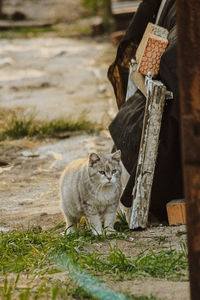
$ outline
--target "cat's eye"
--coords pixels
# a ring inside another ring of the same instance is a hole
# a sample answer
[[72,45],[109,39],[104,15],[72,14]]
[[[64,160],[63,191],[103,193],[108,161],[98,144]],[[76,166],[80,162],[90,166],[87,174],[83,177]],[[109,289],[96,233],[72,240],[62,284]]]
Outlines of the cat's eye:
[[114,174],[118,171],[115,169],[113,171],[112,169],[112,174]]
[[105,172],[103,171],[99,171],[100,174],[105,175]]

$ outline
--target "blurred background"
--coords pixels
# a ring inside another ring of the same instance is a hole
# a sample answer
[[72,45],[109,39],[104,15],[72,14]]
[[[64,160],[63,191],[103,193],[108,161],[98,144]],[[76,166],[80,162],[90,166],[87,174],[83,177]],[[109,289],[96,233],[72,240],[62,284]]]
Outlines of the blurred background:
[[107,71],[110,64],[114,61],[118,43],[123,36],[124,32],[140,1],[95,0],[0,0],[0,174],[1,178],[0,185],[1,198],[0,219],[0,230],[4,231],[21,226],[33,225],[48,228],[60,221],[64,221],[58,204],[59,198],[59,176],[67,164],[74,159],[87,156],[92,152],[110,152],[114,146],[107,127],[117,112],[115,97],[111,86],[107,78]]
[[67,163],[79,157],[86,157],[91,151],[102,152],[110,152],[113,146],[108,130],[108,125],[114,117],[117,111],[113,90],[107,78],[107,71],[109,66],[114,60],[118,43],[123,34],[128,22],[136,9],[139,1],[77,0],[5,0],[1,2],[0,25],[0,174],[1,208],[0,229],[4,231],[19,225],[39,225],[45,228],[51,227],[55,223],[63,220],[59,207],[58,183],[60,175]]

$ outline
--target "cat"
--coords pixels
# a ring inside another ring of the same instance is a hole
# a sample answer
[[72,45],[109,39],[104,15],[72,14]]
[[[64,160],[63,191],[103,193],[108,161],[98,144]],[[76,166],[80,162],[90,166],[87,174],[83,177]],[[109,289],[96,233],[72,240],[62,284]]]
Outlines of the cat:
[[62,208],[66,218],[66,222],[67,234],[77,231],[77,225],[82,216],[86,217],[88,223],[94,235],[102,235],[102,226],[101,217],[103,217],[104,224],[107,234],[110,234],[115,231],[113,227],[119,202],[119,198],[121,193],[121,166],[120,162],[121,158],[121,152],[119,150],[114,153],[99,153],[101,154],[91,153],[87,159],[79,159],[72,162],[67,166],[61,178],[61,190]]

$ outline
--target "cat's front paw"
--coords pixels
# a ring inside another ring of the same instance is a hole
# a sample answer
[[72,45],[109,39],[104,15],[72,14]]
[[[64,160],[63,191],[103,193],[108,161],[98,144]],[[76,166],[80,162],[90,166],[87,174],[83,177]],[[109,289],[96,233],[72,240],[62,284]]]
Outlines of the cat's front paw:
[[106,228],[105,231],[107,236],[114,235],[116,234],[116,230],[113,228]]
[[92,232],[95,236],[102,235],[102,230],[97,230],[93,228],[92,227]]
[[74,227],[73,226],[72,224],[71,226],[66,228],[65,233],[67,235],[73,233],[77,232],[76,231]]

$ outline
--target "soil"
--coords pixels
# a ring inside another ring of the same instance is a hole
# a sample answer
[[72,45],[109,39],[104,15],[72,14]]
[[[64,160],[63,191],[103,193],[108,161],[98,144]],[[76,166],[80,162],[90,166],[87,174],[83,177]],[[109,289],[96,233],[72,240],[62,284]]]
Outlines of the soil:
[[55,225],[56,223],[64,221],[59,204],[59,178],[66,165],[74,159],[87,156],[89,152],[95,151],[100,152],[110,152],[112,146],[112,142],[106,131],[96,135],[82,135],[74,136],[70,138],[62,140],[47,140],[40,143],[38,141],[20,140],[5,143],[0,146],[0,154],[1,160],[10,164],[0,168],[1,175],[0,187],[1,201],[0,216],[0,229],[3,231],[18,227],[36,226],[40,225],[45,230]]
[[[9,40],[0,40],[1,53],[0,64],[0,108],[5,111],[22,109],[27,114],[34,113],[37,119],[42,120],[58,118],[70,115],[77,118],[83,111],[87,111],[87,116],[91,121],[101,123],[106,127],[117,111],[113,93],[106,76],[107,69],[113,58],[116,51],[109,42],[99,42],[92,39],[73,39],[49,37],[48,38]],[[91,151],[104,152],[110,152],[113,143],[108,131],[104,130],[98,134],[90,135],[86,134],[74,135],[62,140],[54,139],[36,140],[25,139],[0,142],[0,159],[2,163],[0,167],[0,230],[5,232],[17,227],[40,226],[45,230],[64,220],[59,204],[59,178],[67,163],[77,158],[87,156]],[[67,22],[71,22],[79,16],[82,9],[79,1],[50,0],[34,1],[13,1],[6,2],[5,13],[13,13],[16,9],[22,11],[31,19],[50,20],[63,19]],[[108,284],[118,291],[129,292],[135,295],[154,295],[161,299],[170,300],[189,300],[189,282],[176,282],[154,279],[139,279],[134,281],[112,282]],[[163,226],[150,228],[142,232],[133,232],[131,240],[118,241],[119,248],[129,256],[135,256],[140,249],[133,247],[135,242],[141,242],[149,246],[156,246],[156,237],[166,237],[166,246],[179,247],[181,240],[185,240],[185,226]],[[110,250],[107,243],[98,243],[99,251],[105,252]],[[177,232],[184,233],[179,236]]]

